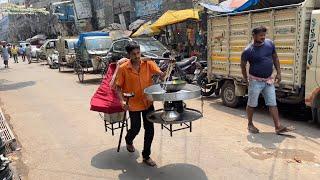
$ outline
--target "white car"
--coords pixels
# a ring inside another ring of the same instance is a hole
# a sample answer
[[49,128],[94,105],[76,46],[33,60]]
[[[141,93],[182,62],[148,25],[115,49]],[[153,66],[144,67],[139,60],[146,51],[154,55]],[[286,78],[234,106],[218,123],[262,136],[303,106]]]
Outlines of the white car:
[[37,58],[37,52],[40,51],[39,47],[38,49],[36,45],[31,45],[31,52],[32,58]]

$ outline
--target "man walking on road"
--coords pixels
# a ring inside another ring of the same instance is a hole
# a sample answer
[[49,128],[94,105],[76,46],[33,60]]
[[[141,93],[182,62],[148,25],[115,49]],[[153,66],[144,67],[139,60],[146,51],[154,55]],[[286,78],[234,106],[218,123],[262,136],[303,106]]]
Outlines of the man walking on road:
[[[248,131],[251,133],[259,133],[259,129],[254,126],[253,122],[253,118],[254,108],[257,107],[260,94],[264,95],[266,106],[268,106],[275,125],[275,130],[277,134],[288,132],[295,129],[291,127],[285,127],[280,124],[279,114],[277,106],[275,88],[274,83],[280,83],[281,79],[281,72],[279,59],[277,55],[275,45],[270,39],[266,39],[266,35],[267,31],[266,27],[261,26],[253,29],[252,33],[253,37],[253,43],[247,46],[242,54],[241,59],[241,65],[244,82],[248,82],[249,79],[248,96],[247,112],[248,120]],[[272,77],[273,70],[273,66],[275,66],[277,73],[275,78]],[[249,74],[248,78],[246,67],[248,61],[250,65]]]
[[32,60],[31,52],[31,48],[30,44],[28,44],[26,45],[25,54],[26,55],[28,62],[28,64],[31,64],[31,58]]
[[12,50],[11,48],[12,55],[14,59],[14,62],[17,63],[18,63],[18,49],[15,44],[14,46],[13,44]]
[[21,55],[23,63],[24,61],[25,63],[25,47],[24,49],[22,45],[20,45],[19,50],[19,54]]
[[[125,48],[130,58],[131,59],[121,65],[117,73],[115,81],[117,91],[123,103],[123,107],[126,111],[128,108],[131,122],[131,128],[128,132],[125,138],[127,146],[127,150],[130,152],[134,152],[135,150],[133,143],[133,141],[139,132],[141,127],[141,114],[143,118],[143,125],[145,130],[144,141],[144,148],[142,153],[143,157],[143,162],[150,166],[156,166],[156,163],[150,158],[151,150],[151,145],[153,140],[154,134],[154,127],[153,123],[147,120],[146,116],[149,112],[154,111],[154,107],[152,102],[148,100],[144,93],[144,89],[152,85],[152,76],[157,74],[161,76],[165,76],[158,67],[153,61],[143,61],[139,58],[141,58],[140,46],[135,43],[131,43]],[[126,107],[125,103],[122,96],[123,93],[134,93],[135,96],[129,100],[129,107]]]
[[8,49],[4,44],[2,50],[1,55],[2,57],[4,62],[5,68],[9,68],[8,64],[10,55],[9,54]]

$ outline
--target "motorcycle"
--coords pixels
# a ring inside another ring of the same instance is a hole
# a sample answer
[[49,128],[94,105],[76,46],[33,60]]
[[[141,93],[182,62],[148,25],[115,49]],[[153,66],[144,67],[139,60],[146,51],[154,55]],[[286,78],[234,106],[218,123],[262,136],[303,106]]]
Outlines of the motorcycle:
[[197,83],[201,88],[201,92],[203,96],[208,96],[206,97],[211,96],[214,92],[216,96],[219,96],[220,93],[219,89],[217,90],[215,85],[210,83],[208,79],[207,71],[207,67],[205,67],[201,72],[198,77],[197,82]]
[[[172,73],[172,76],[175,77],[181,77],[182,80],[184,80],[189,83],[197,84],[197,80],[202,71],[206,66],[207,63],[203,61],[199,61],[197,57],[195,56],[192,57],[180,60],[178,59],[181,57],[175,57],[176,61],[174,69]],[[162,71],[166,71],[169,65],[169,62],[167,61],[163,61],[159,63],[159,66]],[[167,58],[165,55],[164,58]]]
[[184,74],[184,79],[189,83],[195,84],[200,86],[201,88],[201,92],[203,96],[210,96],[214,93],[216,94],[214,95],[219,95],[219,91],[216,90],[215,86],[209,83],[207,76],[207,61],[200,61],[195,57],[190,57],[192,58],[182,60],[181,62],[177,62],[177,66],[181,69],[181,74]]
[[47,60],[48,62],[49,67],[52,69],[57,69],[59,66],[59,53],[58,51],[54,51],[54,53],[49,56]]

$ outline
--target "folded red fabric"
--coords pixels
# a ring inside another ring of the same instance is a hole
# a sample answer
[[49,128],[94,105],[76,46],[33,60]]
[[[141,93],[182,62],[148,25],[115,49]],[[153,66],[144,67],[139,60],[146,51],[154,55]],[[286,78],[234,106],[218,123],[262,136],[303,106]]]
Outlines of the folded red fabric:
[[116,69],[116,64],[110,64],[108,68],[108,70],[102,82],[97,90],[91,100],[91,106],[90,110],[100,112],[111,114],[119,112],[123,112],[123,110],[119,99],[116,91],[110,87],[110,82],[114,73]]

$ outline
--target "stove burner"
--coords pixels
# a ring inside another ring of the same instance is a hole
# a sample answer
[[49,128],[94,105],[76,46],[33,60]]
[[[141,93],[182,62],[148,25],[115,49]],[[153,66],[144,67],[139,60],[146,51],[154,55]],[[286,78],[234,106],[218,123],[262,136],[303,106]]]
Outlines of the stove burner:
[[165,102],[164,103],[164,111],[161,115],[161,118],[165,121],[174,121],[180,118],[180,114],[184,112],[184,110],[186,107],[185,103],[182,102],[184,101],[170,101],[172,102],[167,101]]

